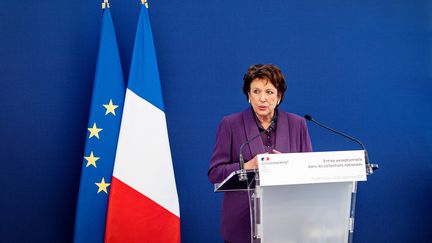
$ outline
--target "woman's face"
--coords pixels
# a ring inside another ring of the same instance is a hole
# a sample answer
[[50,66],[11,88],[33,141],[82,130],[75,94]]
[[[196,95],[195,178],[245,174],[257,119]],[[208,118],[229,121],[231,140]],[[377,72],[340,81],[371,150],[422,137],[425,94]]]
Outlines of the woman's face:
[[276,107],[280,101],[280,96],[275,86],[267,79],[262,79],[256,78],[251,82],[250,87],[249,96],[250,102],[255,112],[260,120],[265,120],[272,119]]

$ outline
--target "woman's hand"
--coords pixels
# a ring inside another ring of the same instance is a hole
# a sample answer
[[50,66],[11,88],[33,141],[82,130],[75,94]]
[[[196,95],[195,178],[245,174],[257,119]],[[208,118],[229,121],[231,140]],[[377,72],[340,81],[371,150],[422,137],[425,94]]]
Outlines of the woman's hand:
[[249,170],[253,169],[257,169],[258,167],[258,160],[257,156],[259,155],[256,155],[255,157],[244,164],[244,169]]
[[272,152],[275,154],[280,154],[282,153],[277,150],[275,149],[274,148]]

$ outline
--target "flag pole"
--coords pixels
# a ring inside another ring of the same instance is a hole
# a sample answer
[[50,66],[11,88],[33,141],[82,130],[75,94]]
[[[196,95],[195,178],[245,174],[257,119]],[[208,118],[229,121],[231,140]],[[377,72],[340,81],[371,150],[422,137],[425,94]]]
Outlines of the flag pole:
[[110,6],[108,0],[103,0],[102,5],[101,3],[102,7],[102,10],[105,10],[105,8],[110,8]]

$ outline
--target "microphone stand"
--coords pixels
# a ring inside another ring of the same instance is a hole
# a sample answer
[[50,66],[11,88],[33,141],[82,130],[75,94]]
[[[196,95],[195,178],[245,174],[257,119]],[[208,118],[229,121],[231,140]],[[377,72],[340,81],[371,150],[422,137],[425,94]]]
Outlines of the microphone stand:
[[360,145],[364,151],[365,155],[365,162],[367,176],[368,175],[375,173],[373,172],[379,168],[378,164],[373,164],[369,163],[369,157],[366,149],[363,143],[357,139],[353,137],[338,131],[334,129],[320,123],[315,120],[309,115],[305,115],[304,118],[307,120],[311,121],[317,125],[322,127],[335,133],[354,141]]
[[260,132],[256,135],[254,136],[250,139],[243,143],[240,147],[239,151],[240,151],[239,155],[240,169],[239,180],[242,181],[246,181],[247,179],[247,173],[245,169],[244,168],[244,158],[242,153],[244,146],[248,144],[264,133],[269,131],[273,128],[271,127],[275,122],[276,124],[277,116],[278,115],[274,115],[270,124],[268,128]]
[[242,181],[246,181],[247,179],[247,173],[245,169],[244,168],[244,158],[242,153],[244,146],[248,144],[254,140],[262,134],[269,130],[264,130],[262,131],[256,135],[252,137],[252,138],[245,142],[241,145],[239,150],[240,152],[239,156],[240,168],[239,180]]

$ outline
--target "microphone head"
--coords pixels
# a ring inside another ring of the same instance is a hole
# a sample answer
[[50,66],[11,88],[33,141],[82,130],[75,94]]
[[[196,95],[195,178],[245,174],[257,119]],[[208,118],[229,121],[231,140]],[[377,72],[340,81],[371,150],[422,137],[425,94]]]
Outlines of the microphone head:
[[313,118],[309,115],[308,114],[304,115],[304,118],[307,120],[311,121],[312,119]]

